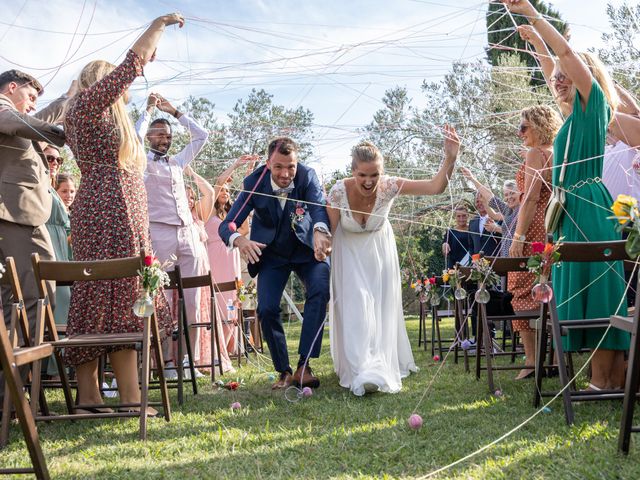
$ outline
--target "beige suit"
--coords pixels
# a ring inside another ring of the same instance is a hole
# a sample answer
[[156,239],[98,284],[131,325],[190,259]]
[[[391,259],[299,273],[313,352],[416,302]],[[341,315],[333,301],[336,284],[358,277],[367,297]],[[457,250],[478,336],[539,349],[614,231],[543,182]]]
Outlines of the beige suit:
[[[17,112],[12,102],[5,96],[0,94],[0,263],[9,255],[15,259],[32,330],[35,326],[35,308],[37,301],[37,288],[31,266],[30,253],[37,252],[45,259],[55,259],[50,239],[44,224],[49,218],[51,211],[52,198],[49,192],[50,182],[48,170],[42,152],[48,143],[63,147],[65,140],[64,132],[59,128],[51,124],[61,122],[66,98],[60,98],[41,111],[32,116]],[[9,289],[2,289],[2,298],[6,322],[10,320],[9,311],[11,296]]]

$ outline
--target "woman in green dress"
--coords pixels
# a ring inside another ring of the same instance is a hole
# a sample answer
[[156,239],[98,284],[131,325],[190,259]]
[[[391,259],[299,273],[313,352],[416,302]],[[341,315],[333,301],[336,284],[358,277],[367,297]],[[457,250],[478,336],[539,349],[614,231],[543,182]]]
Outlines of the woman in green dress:
[[[612,81],[602,64],[593,56],[574,52],[564,37],[534,9],[528,0],[501,0],[511,12],[525,16],[540,37],[558,56],[549,81],[558,104],[567,117],[554,142],[553,186],[557,186],[568,140],[568,151],[566,171],[562,187],[566,192],[565,210],[556,237],[563,236],[565,241],[584,242],[620,240],[620,236],[615,227],[615,220],[610,220],[612,200],[608,191],[601,181],[606,135],[618,98]],[[568,262],[560,264],[553,269],[552,280],[558,306],[558,316],[560,320],[608,317],[613,314],[624,314],[626,307],[624,272],[621,262],[582,263]],[[594,390],[623,387],[624,381],[624,351],[630,347],[630,336],[626,333],[612,327],[604,337],[605,329],[591,329],[573,330],[562,340],[565,351],[576,351],[582,348],[596,348],[602,340],[592,359],[592,376],[589,388]]]
[[[63,160],[57,147],[49,145],[44,150],[44,154],[48,164],[50,177],[52,185],[50,192],[52,196],[52,207],[51,214],[46,224],[47,229],[50,235],[55,254],[56,261],[69,261],[72,259],[68,239],[70,228],[70,221],[68,211],[66,205],[56,191],[55,186],[58,171],[63,162]],[[69,310],[70,294],[70,287],[56,287],[56,306],[54,312],[54,316],[56,325],[66,325]],[[58,372],[55,362],[49,362],[47,369],[47,374],[51,376],[57,376]]]

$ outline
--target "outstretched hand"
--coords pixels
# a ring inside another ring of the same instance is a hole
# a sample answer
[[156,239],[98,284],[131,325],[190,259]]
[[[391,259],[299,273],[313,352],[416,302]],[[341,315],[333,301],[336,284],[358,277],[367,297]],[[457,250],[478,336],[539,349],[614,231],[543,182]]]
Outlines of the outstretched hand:
[[466,167],[462,166],[458,168],[460,169],[460,171],[464,177],[468,180],[473,180],[473,175],[469,169]]
[[176,12],[171,14],[165,15],[161,17],[160,18],[166,26],[177,24],[179,25],[179,29],[183,27],[185,23],[185,20],[183,16],[179,13]]
[[520,14],[530,16],[535,16],[537,12],[528,0],[501,0],[505,7],[512,13]]
[[456,131],[454,127],[446,123],[443,128],[445,137],[444,142],[444,148],[445,156],[448,161],[456,161],[460,148],[460,140]]
[[325,233],[316,229],[313,234],[314,252],[314,256],[317,261],[324,261],[330,254],[332,250],[332,245],[331,238]]
[[532,25],[520,25],[517,29],[521,39],[535,46],[544,43],[542,38]]
[[254,264],[259,262],[262,251],[266,246],[265,244],[257,242],[250,240],[243,236],[238,236],[234,241],[234,246],[237,247],[242,257],[249,263]]

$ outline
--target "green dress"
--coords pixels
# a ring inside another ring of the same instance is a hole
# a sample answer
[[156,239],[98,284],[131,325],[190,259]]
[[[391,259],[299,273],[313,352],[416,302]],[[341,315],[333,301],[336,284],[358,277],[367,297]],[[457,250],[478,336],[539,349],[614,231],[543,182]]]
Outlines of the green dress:
[[[556,238],[563,235],[564,241],[579,242],[620,240],[620,234],[616,229],[616,221],[606,218],[612,215],[610,208],[613,202],[608,191],[601,181],[607,128],[611,115],[606,96],[595,79],[584,112],[577,91],[572,113],[558,133],[554,143],[554,161],[553,186],[557,185],[565,150],[568,132],[571,124],[571,137],[563,186],[566,190],[566,212],[562,218]],[[552,280],[558,308],[559,321],[608,317],[613,314],[626,314],[625,282],[622,261],[589,263],[561,262],[553,267]],[[562,340],[565,351],[575,351],[581,348],[595,348],[604,334],[605,329],[581,329],[572,331]],[[611,350],[627,350],[630,344],[630,334],[612,327],[599,348]]]
[[[52,208],[50,217],[46,223],[46,227],[50,235],[55,255],[56,261],[70,261],[72,258],[68,237],[70,230],[70,222],[69,215],[63,202],[55,190],[51,187],[50,191],[52,196]],[[54,312],[55,323],[61,325],[67,324],[70,301],[70,287],[56,287],[56,304]],[[48,375],[57,375],[57,370],[54,362],[49,362],[47,369]]]

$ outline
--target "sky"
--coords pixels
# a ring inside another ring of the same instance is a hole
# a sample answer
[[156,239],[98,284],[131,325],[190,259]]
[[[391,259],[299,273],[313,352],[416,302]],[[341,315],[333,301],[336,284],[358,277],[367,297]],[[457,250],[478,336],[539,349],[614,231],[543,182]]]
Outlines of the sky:
[[[274,96],[274,102],[289,108],[306,107],[314,113],[314,168],[324,174],[348,165],[350,148],[361,138],[360,129],[371,122],[374,113],[381,108],[384,91],[397,85],[406,87],[415,104],[420,105],[422,80],[437,81],[450,69],[453,61],[472,61],[483,58],[486,39],[485,13],[488,1],[460,0],[339,0],[189,0],[185,1],[143,0],[59,0],[55,2],[40,0],[0,0],[0,71],[17,68],[35,75],[47,86],[39,104],[44,105],[66,90],[71,81],[88,61],[99,58],[117,63],[152,18],[177,10],[187,18],[185,28],[169,27],[159,44],[157,61],[144,67],[146,80],[138,79],[132,89],[132,100],[139,108],[150,91],[158,91],[177,105],[190,95],[207,97],[215,103],[218,119],[223,122],[238,99],[246,97],[252,89],[263,88]],[[601,33],[608,30],[605,0],[556,0],[553,5],[571,25],[572,43],[579,51],[601,45]],[[622,0],[611,0],[615,6],[622,4]]]

